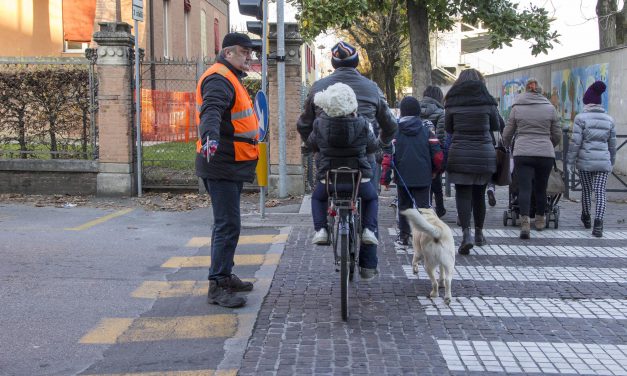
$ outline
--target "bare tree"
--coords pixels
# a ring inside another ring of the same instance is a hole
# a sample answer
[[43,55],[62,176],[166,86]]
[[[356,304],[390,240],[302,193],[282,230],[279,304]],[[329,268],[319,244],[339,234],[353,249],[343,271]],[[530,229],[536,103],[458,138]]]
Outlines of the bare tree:
[[617,44],[616,26],[617,4],[617,0],[597,0],[596,11],[598,23],[599,35],[599,48],[603,49],[616,46]]

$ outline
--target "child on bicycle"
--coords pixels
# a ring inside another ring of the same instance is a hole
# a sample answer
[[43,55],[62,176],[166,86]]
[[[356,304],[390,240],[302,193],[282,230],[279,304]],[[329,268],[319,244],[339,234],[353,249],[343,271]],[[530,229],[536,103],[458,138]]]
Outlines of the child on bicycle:
[[313,244],[328,244],[327,216],[328,196],[326,186],[327,172],[332,168],[337,168],[337,163],[351,160],[352,168],[359,168],[362,178],[359,185],[359,194],[362,204],[362,225],[364,229],[361,238],[363,244],[379,244],[374,231],[377,227],[378,205],[378,198],[376,190],[370,180],[372,176],[372,170],[367,158],[368,154],[377,151],[378,145],[371,126],[367,120],[357,114],[358,103],[354,92],[347,84],[339,83],[329,86],[326,90],[316,93],[314,97],[314,104],[322,109],[323,113],[314,121],[312,133],[308,136],[307,147],[316,153],[317,182],[312,197],[312,211],[315,233],[312,240]]
[[[397,185],[398,205],[398,213],[415,205],[419,208],[430,208],[431,185],[433,177],[442,171],[443,154],[440,148],[440,143],[433,130],[429,128],[430,122],[423,122],[420,117],[421,111],[419,100],[411,96],[403,98],[400,104],[401,117],[399,121],[399,127],[395,144],[395,153],[393,159],[393,166],[395,166],[395,181]],[[398,242],[402,245],[409,245],[409,239],[411,231],[405,216],[399,214],[399,237]]]

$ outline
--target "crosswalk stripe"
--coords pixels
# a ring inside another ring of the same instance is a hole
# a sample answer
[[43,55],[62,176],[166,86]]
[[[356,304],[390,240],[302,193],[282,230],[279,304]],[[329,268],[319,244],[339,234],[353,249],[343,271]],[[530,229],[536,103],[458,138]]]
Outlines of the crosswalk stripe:
[[484,297],[455,297],[450,305],[441,304],[441,300],[418,297],[418,301],[424,308],[426,314],[430,316],[495,317],[544,317],[627,320],[627,300],[607,299],[564,299],[530,298]]
[[522,342],[438,340],[437,343],[450,371],[525,373],[559,373],[601,375],[623,375],[627,373],[627,345],[569,343],[535,342]]
[[[190,296],[203,296],[207,294],[209,284],[208,280],[199,281],[189,280],[184,280],[182,281],[144,281],[131,295],[132,297],[139,298],[155,299],[160,298],[172,298]],[[243,281],[252,282],[256,282],[256,278],[242,278]]]
[[[607,258],[627,258],[627,247],[595,247],[573,246],[556,246],[552,245],[540,246],[512,245],[487,245],[480,247],[473,247],[472,252],[478,255],[499,256],[524,256],[547,257],[571,257],[594,258],[602,257]],[[397,254],[408,254],[413,255],[414,251],[412,247],[402,246],[395,244],[394,246]]]
[[204,370],[172,371],[141,372],[135,373],[128,373],[106,374],[91,374],[86,376],[236,376],[238,371],[237,369],[213,370],[206,369]]
[[[190,256],[188,257],[172,257],[162,264],[161,267],[166,268],[206,267],[211,266],[211,256]],[[243,255],[234,255],[234,261],[235,265],[275,265],[279,262],[281,254],[245,254]]]
[[[549,229],[539,232],[534,230],[531,234],[532,238],[559,239],[601,239],[616,240],[627,239],[627,231],[610,231],[604,230],[603,234],[603,238],[596,238],[591,235],[591,230],[556,230]],[[520,229],[484,229],[483,234],[488,238],[518,238],[520,233]],[[462,236],[462,229],[458,228],[452,228],[453,236]],[[396,236],[398,232],[396,228],[388,228],[388,234],[391,236]]]
[[[502,266],[456,266],[453,278],[455,280],[496,281],[547,282],[592,282],[615,283],[627,283],[627,269],[617,268],[561,267],[524,267]],[[401,265],[408,279],[429,279],[425,272],[421,272],[418,276],[413,273],[411,265]]]
[[230,314],[216,314],[216,315],[169,317],[140,317],[135,319],[125,318],[103,318],[97,326],[80,339],[80,343],[87,344],[108,344],[165,340],[182,339],[195,339],[221,337],[231,337],[235,335],[237,327],[238,315]]
[[[250,235],[240,236],[238,241],[238,245],[258,244],[279,243],[283,243],[287,241],[288,234],[282,234],[270,235],[264,234],[266,235]],[[211,245],[211,237],[192,237],[185,246],[188,247],[197,248]]]

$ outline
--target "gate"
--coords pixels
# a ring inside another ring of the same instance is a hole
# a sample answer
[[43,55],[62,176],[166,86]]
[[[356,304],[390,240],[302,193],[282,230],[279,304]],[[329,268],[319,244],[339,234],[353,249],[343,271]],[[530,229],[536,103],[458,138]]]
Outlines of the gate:
[[211,62],[180,60],[161,60],[141,62],[141,100],[142,164],[142,186],[148,189],[198,189],[198,180],[195,174],[195,143],[197,138],[195,96],[197,80]]

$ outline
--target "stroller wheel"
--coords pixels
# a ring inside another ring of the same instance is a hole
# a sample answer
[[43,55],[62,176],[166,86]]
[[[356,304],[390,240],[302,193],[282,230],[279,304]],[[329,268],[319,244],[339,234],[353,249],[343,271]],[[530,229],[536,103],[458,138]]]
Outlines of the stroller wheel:
[[507,226],[508,224],[508,213],[509,212],[505,211],[503,213],[503,226]]

